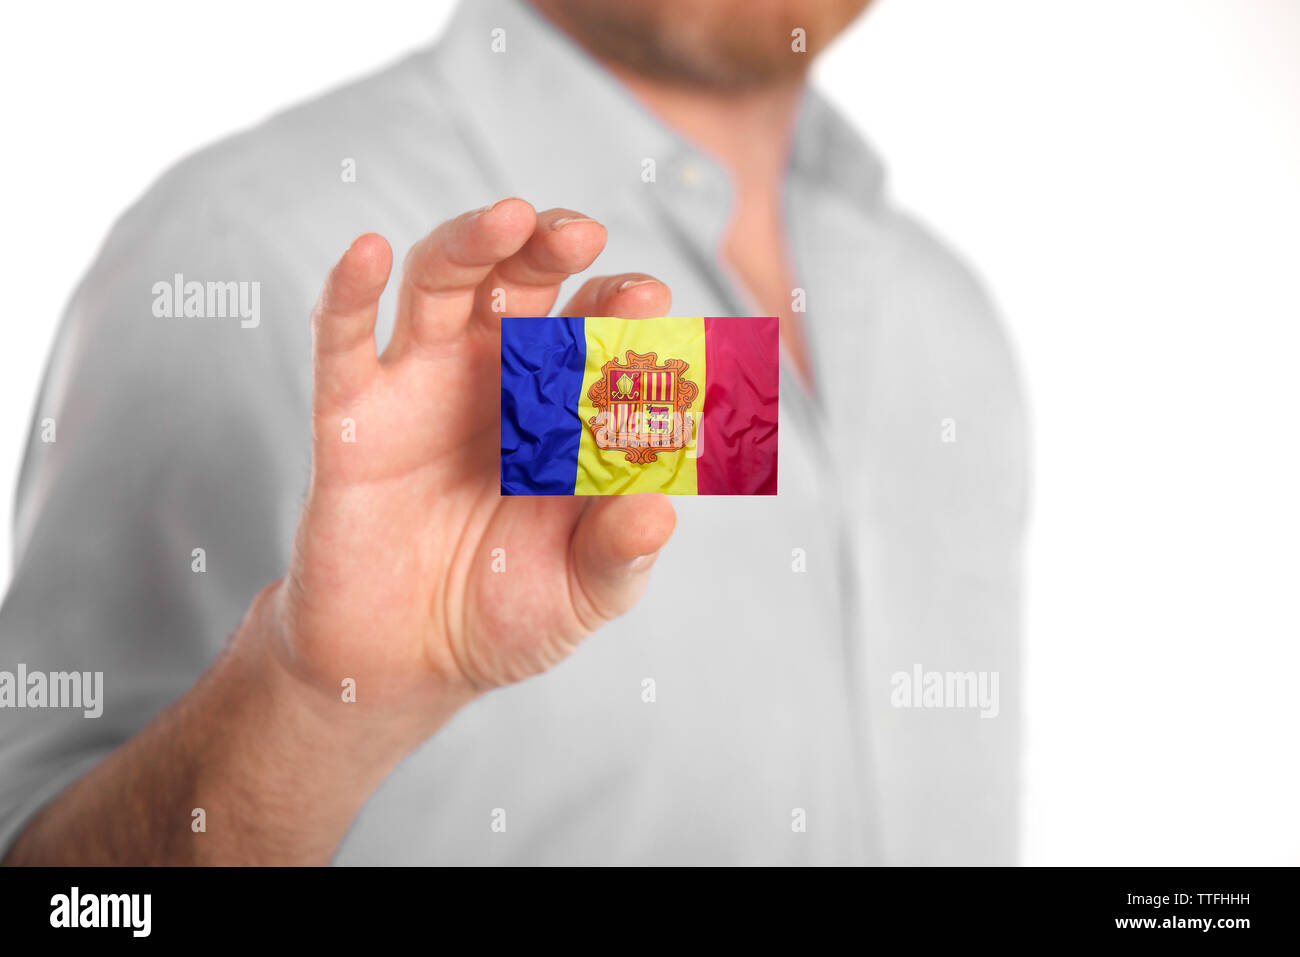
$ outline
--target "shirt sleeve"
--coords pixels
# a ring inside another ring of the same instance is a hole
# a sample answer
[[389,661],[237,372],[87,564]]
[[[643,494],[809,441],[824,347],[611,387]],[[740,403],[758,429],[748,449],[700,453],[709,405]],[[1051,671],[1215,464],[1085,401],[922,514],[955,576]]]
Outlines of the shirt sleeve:
[[[0,612],[0,670],[12,674],[14,698],[0,712],[0,857],[36,811],[186,691],[217,654],[258,589],[283,574],[309,461],[309,334],[301,284],[288,280],[276,247],[258,229],[212,209],[201,186],[184,179],[161,184],[118,223],[66,309],[37,402],[19,484],[12,583]],[[76,707],[32,689],[53,674],[80,672],[84,699]],[[99,702],[86,700],[99,679]]]

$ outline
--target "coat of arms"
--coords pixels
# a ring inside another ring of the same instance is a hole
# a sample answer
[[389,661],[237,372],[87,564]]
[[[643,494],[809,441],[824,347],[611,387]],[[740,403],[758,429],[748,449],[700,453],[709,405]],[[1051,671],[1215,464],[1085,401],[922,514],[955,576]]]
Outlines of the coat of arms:
[[680,451],[690,443],[693,432],[693,418],[689,410],[699,393],[699,386],[683,376],[690,365],[683,360],[670,358],[659,364],[657,353],[641,354],[629,350],[623,363],[616,358],[603,364],[601,377],[588,389],[588,396],[598,413],[588,421],[598,448],[624,452],[627,461],[639,464],[656,462],[659,452]]

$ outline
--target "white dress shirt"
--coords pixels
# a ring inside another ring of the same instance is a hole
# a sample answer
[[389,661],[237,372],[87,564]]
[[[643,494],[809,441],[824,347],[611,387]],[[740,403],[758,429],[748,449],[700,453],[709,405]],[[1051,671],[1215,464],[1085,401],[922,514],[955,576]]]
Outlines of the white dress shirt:
[[[959,260],[886,197],[880,162],[815,92],[804,99],[784,199],[818,393],[809,396],[788,367],[782,371],[779,496],[676,499],[680,522],[639,608],[599,632],[555,671],[477,700],[400,766],[360,814],[336,856],[339,864],[654,863],[1009,863],[1016,858],[1019,740],[1019,551],[1026,496],[1025,429],[1017,375],[1001,329],[982,289]],[[118,223],[69,305],[45,378],[19,488],[13,584],[0,613],[0,669],[103,671],[103,716],[54,709],[0,709],[0,853],[40,806],[186,691],[213,659],[260,587],[284,573],[310,463],[309,313],[329,267],[359,232],[382,232],[399,255],[441,220],[508,195],[579,210],[608,226],[609,243],[593,272],[646,271],[670,284],[676,315],[754,315],[759,309],[717,256],[733,196],[726,172],[647,113],[574,44],[514,0],[465,3],[435,47],[190,157],[164,176]],[[156,317],[154,286],[179,274],[187,281],[259,283],[259,319]],[[900,674],[997,675],[998,708],[900,706]],[[381,346],[392,327],[392,289],[378,328]],[[41,421],[57,422],[57,441],[42,441]],[[506,52],[493,52],[493,29],[505,29]]]

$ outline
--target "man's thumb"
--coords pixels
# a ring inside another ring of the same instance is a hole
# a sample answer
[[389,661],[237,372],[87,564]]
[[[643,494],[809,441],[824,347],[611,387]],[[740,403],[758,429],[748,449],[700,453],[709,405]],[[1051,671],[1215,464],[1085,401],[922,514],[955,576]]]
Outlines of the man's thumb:
[[571,545],[574,573],[576,577],[575,602],[584,623],[592,630],[631,609],[647,587],[650,567],[675,528],[676,514],[666,496],[658,493],[594,498],[580,519]]

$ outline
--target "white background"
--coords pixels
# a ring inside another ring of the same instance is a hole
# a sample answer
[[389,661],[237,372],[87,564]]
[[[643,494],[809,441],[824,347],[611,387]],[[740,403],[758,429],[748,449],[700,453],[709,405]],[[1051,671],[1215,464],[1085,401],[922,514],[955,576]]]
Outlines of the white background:
[[[1145,864],[1300,863],[1297,709],[1300,689],[1300,149],[1300,0],[882,0],[819,65],[824,86],[886,155],[896,195],[955,243],[988,279],[1010,327],[1027,379],[1036,431],[1035,498],[1029,557],[1026,863]],[[297,100],[377,67],[433,37],[450,8],[444,0],[284,3],[226,0],[220,3],[22,4],[8,11],[0,46],[4,212],[0,240],[4,311],[0,352],[0,499],[10,501],[36,388],[59,313],[114,217],[179,156]],[[9,576],[9,524],[0,532],[0,581]]]

